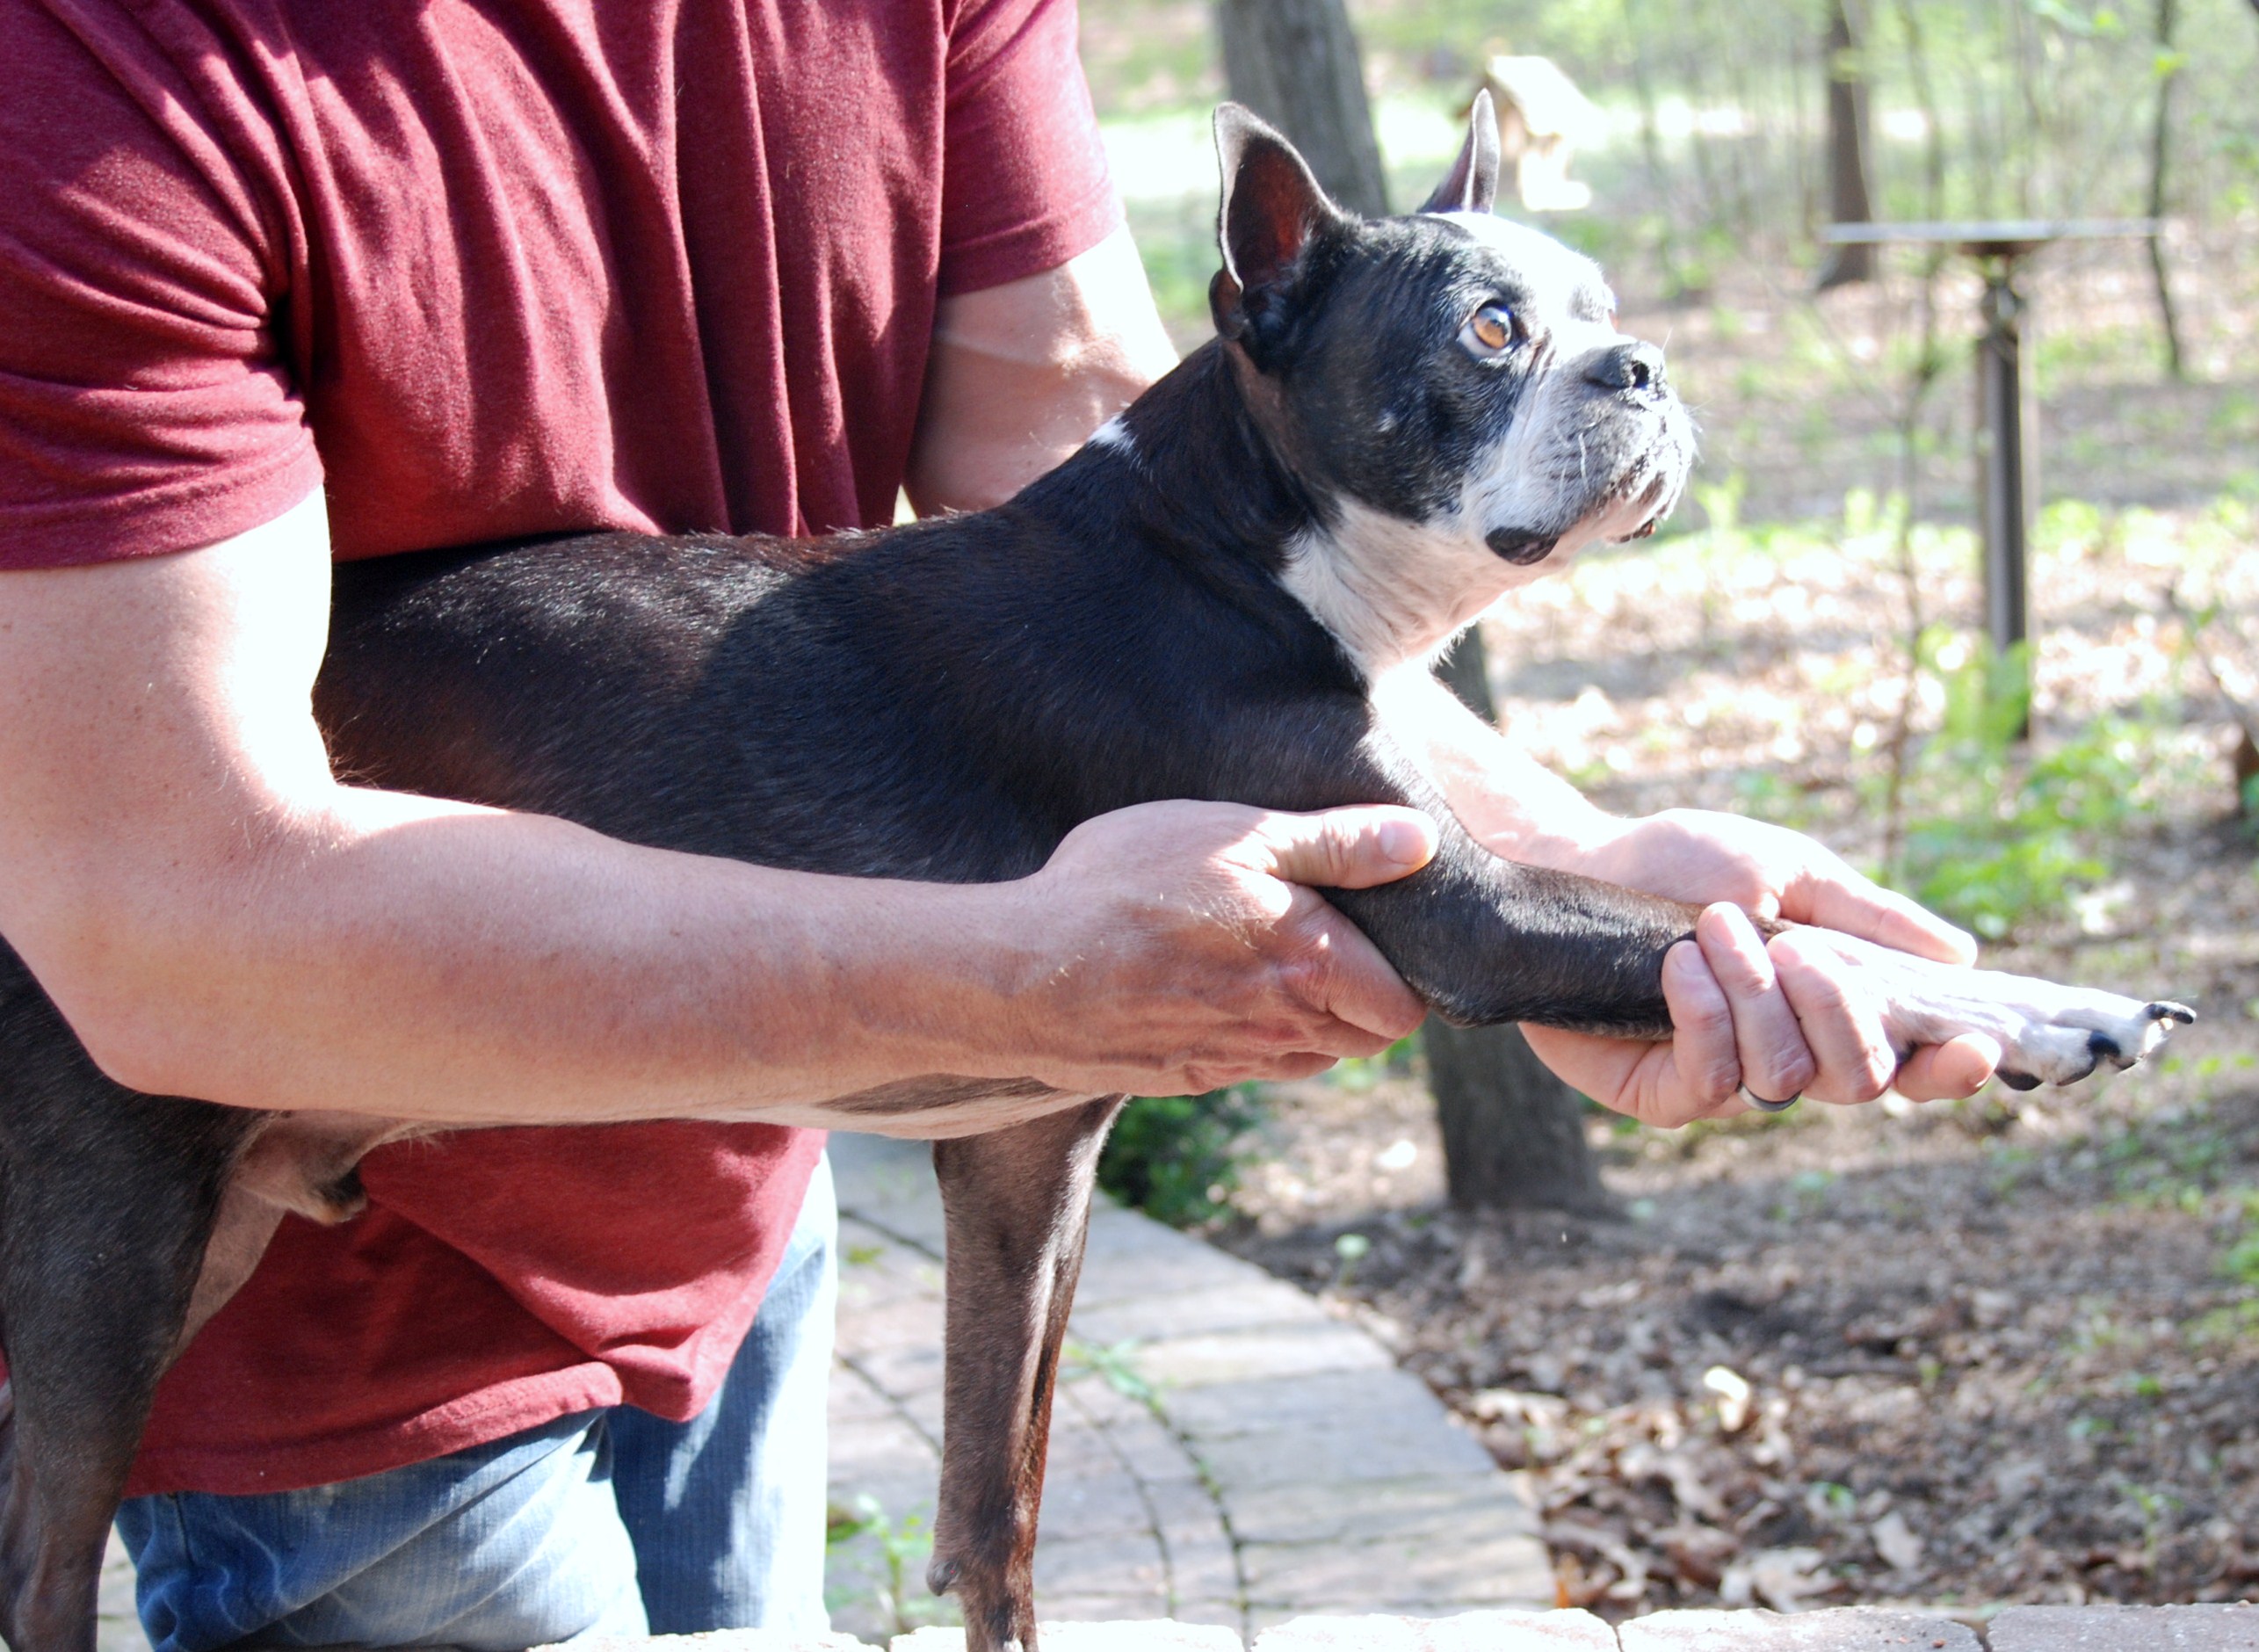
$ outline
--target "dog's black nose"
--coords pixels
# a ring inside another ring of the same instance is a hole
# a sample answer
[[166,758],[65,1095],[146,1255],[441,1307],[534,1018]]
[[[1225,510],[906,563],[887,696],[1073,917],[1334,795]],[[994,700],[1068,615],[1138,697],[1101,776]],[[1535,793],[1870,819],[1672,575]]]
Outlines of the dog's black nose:
[[1644,342],[1632,341],[1594,356],[1586,370],[1587,380],[1604,388],[1625,391],[1654,391],[1664,388],[1668,381],[1662,350]]

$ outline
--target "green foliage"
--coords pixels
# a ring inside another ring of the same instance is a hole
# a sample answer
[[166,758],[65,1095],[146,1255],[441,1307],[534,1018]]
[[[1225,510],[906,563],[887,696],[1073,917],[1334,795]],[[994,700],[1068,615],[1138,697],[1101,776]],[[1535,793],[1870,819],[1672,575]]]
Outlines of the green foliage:
[[1857,1515],[1858,1504],[1857,1495],[1849,1487],[1838,1482],[1825,1480],[1812,1482],[1807,1485],[1805,1502],[1807,1509],[1821,1518],[1839,1522],[1848,1522]]
[[1355,1092],[1368,1091],[1387,1078],[1406,1076],[1414,1072],[1418,1045],[1416,1033],[1398,1040],[1373,1056],[1360,1058],[1343,1058],[1327,1076],[1328,1081],[1336,1088]]
[[1264,1117],[1258,1092],[1249,1084],[1196,1096],[1140,1098],[1129,1102],[1118,1119],[1099,1164],[1098,1183],[1110,1194],[1174,1227],[1197,1226],[1227,1214],[1230,1196],[1239,1185],[1238,1141]]
[[[844,1547],[867,1538],[876,1545],[881,1574],[870,1586],[879,1614],[894,1634],[908,1634],[925,1625],[954,1620],[954,1602],[924,1595],[922,1575],[931,1551],[932,1535],[927,1522],[916,1513],[891,1518],[876,1498],[866,1494],[857,1496],[851,1507],[831,1503],[827,1511],[826,1548]],[[829,1603],[836,1609],[847,1604],[844,1599]]]
[[1942,692],[1942,723],[1910,759],[1901,801],[1908,820],[1898,864],[1886,870],[1891,881],[1987,938],[2000,939],[2031,916],[2060,914],[2075,893],[2103,880],[2110,873],[2109,844],[2149,811],[2144,781],[2155,762],[2158,731],[2152,723],[2116,716],[2099,717],[2067,737],[2030,751],[2016,739],[2030,710],[2029,662],[2023,648],[1998,656],[1983,641],[1932,627],[1918,643],[1918,669]]
[[1353,1286],[1358,1269],[1372,1250],[1371,1241],[1363,1234],[1346,1232],[1336,1236],[1334,1247],[1336,1257],[1336,1288],[1345,1292]]
[[1807,1222],[1824,1211],[1837,1177],[1832,1170],[1815,1169],[1799,1171],[1788,1179],[1785,1191],[1792,1197],[1772,1206],[1767,1214],[1776,1222]]
[[2241,1344],[2259,1339],[2259,1297],[2248,1297],[2226,1306],[2212,1309],[2183,1325],[2183,1336],[2192,1347],[2202,1349],[2223,1344]]
[[2247,1286],[2259,1286],[2259,1189],[2246,1189],[2241,1199],[2242,1229],[2221,1258],[2220,1270],[2226,1277]]
[[1138,1344],[1136,1339],[1126,1339],[1109,1344],[1093,1344],[1069,1335],[1063,1342],[1061,1380],[1071,1382],[1096,1375],[1115,1392],[1139,1404],[1152,1408],[1157,1400],[1154,1388],[1142,1374],[1136,1358]]
[[[1399,206],[1421,198],[1457,143],[1459,118],[1486,56],[1500,50],[1555,60],[1602,112],[1598,130],[1578,150],[1575,173],[1596,191],[1592,211],[1547,216],[1546,226],[1603,260],[1627,290],[1704,304],[1755,267],[1785,291],[1797,290],[1824,254],[1813,230],[1826,211],[1825,7],[1817,0],[1351,0],[1384,159]],[[2166,211],[2199,232],[2229,227],[2259,199],[2259,33],[2245,0],[2182,0],[2176,39],[2157,40],[2154,6],[2092,0],[1888,0],[1852,10],[1860,40],[1845,61],[1864,78],[1873,114],[1868,156],[1875,217],[1892,220],[2146,215],[2150,182],[2147,126],[2158,86],[2168,76],[2174,95]],[[1120,161],[1150,146],[1148,116],[1206,108],[1223,90],[1207,0],[1083,0],[1082,54]],[[1172,247],[1156,253],[1155,226],[1140,221],[1138,236],[1167,293],[1163,311],[1182,333],[1198,328],[1208,269],[1214,180],[1203,156],[1181,182],[1195,209],[1166,227]],[[1897,250],[1885,266],[1910,271],[1919,254]]]

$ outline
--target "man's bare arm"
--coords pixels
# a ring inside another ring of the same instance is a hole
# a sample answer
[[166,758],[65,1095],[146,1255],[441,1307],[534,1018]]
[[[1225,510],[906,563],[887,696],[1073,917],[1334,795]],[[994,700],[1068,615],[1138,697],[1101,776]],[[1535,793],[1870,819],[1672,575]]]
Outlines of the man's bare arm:
[[1134,247],[1126,228],[1059,269],[994,288],[952,296],[941,302],[908,481],[908,492],[920,513],[982,509],[1001,502],[1069,455],[1090,433],[1173,366],[1177,358],[1159,320]]

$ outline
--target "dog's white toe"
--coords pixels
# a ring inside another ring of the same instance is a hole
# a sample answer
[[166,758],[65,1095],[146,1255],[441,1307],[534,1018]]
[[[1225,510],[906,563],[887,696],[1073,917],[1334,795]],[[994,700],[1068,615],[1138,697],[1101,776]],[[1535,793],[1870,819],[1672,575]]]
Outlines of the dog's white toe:
[[2179,1026],[2194,1022],[2194,1012],[2183,1004],[2161,1000],[2144,1004],[2105,993],[2055,988],[2060,1001],[2045,1005],[2044,992],[2031,995],[2042,1002],[2007,1003],[2001,1005],[2024,1022],[2004,1040],[2000,1077],[2014,1088],[2031,1088],[2041,1083],[2061,1085],[2082,1081],[2103,1063],[2124,1071],[2156,1054]]
[[1997,972],[1942,965],[1843,936],[1830,936],[1829,945],[1864,967],[1886,1003],[1886,1021],[1894,1043],[1902,1050],[1973,1032],[1995,1039],[2003,1052],[1998,1072],[2002,1083],[2017,1089],[2074,1083],[2090,1076],[2103,1062],[2122,1070],[2155,1055],[2178,1027],[2195,1021],[2194,1011],[2174,1001],[2140,1001],[2115,994]]

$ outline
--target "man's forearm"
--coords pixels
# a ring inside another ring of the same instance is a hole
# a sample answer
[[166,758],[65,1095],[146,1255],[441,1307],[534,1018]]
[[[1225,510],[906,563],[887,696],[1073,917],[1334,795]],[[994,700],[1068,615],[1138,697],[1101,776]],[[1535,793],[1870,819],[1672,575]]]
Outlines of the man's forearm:
[[[1303,885],[1360,887],[1406,874],[1432,852],[1432,832],[1409,810],[1351,809],[1299,817],[1210,802],[1146,804],[1078,827],[1038,874],[999,886],[926,885],[816,876],[626,846],[561,822],[384,793],[351,792],[236,836],[237,850],[189,877],[150,873],[152,859],[117,857],[109,895],[83,890],[28,904],[26,954],[112,1076],[136,1088],[255,1106],[330,1110],[459,1124],[724,1118],[945,1136],[1030,1117],[1082,1094],[1184,1092],[1260,1077],[1307,1076],[1343,1054],[1372,1054],[1417,1025],[1422,1007],[1350,924]],[[934,1075],[1035,1079],[1056,1092],[985,1104],[977,1116],[933,1098],[876,1116],[825,1105],[832,1098]]]
[[619,844],[561,822],[337,786],[308,706],[329,607],[326,547],[319,499],[205,553],[10,575],[0,585],[0,914],[4,932],[106,1069],[135,1088],[263,1106],[309,1106],[459,1119],[612,1117],[832,1094],[912,1072],[963,1070],[952,1036],[992,1037],[1014,990],[1009,932],[992,921],[1007,895],[800,878]]
[[786,873],[624,845],[561,822],[341,788],[329,811],[250,827],[247,855],[168,887],[126,884],[88,905],[113,904],[91,927],[119,939],[93,957],[54,948],[55,995],[112,1075],[137,1088],[254,1106],[336,1109],[446,1122],[590,1122],[639,1117],[734,1116],[814,1122],[806,1103],[930,1072],[990,1076],[1014,1041],[1003,1024],[1025,981],[1010,936],[1015,889],[908,886]]
[[1568,784],[1507,740],[1431,678],[1402,685],[1391,722],[1401,732],[1417,731],[1429,767],[1460,822],[1475,838],[1504,859],[1565,870],[1582,870],[1582,862],[1624,828],[1625,822],[1602,811]]

